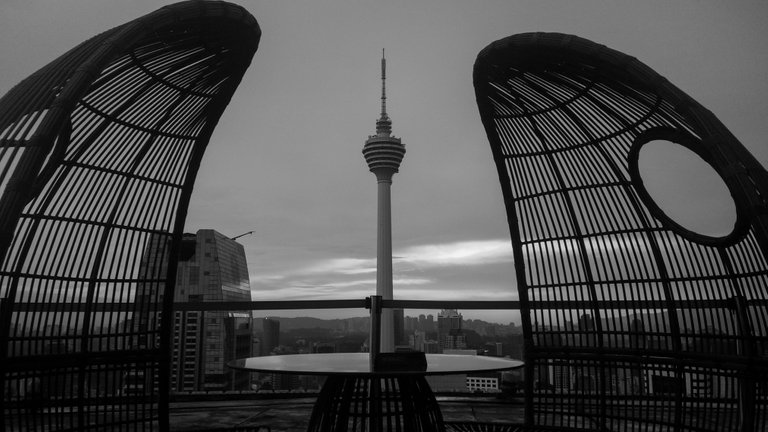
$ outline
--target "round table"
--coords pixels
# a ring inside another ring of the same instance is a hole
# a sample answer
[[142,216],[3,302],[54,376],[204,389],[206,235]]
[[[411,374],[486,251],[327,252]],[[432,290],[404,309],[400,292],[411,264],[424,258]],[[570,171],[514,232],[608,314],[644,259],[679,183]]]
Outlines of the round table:
[[382,431],[386,430],[444,432],[443,418],[436,400],[424,376],[485,372],[507,370],[521,367],[524,362],[495,357],[447,354],[426,354],[426,370],[371,370],[369,353],[324,353],[255,357],[235,360],[226,364],[232,368],[256,372],[285,373],[304,375],[324,375],[328,377],[321,390],[310,417],[308,432],[331,431]]

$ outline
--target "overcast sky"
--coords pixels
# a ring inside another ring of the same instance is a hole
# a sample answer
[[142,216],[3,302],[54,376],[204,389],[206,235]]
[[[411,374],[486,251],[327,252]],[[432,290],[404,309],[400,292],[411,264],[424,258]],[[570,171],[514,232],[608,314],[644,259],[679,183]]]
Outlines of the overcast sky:
[[[767,1],[480,1],[317,1],[271,1],[239,0],[257,19],[263,32],[259,50],[213,136],[195,187],[185,231],[209,227],[231,237],[252,230],[255,234],[238,239],[246,249],[254,300],[362,298],[375,293],[376,183],[360,153],[366,137],[374,132],[379,110],[381,48],[387,48],[388,108],[394,135],[401,137],[408,151],[392,186],[395,297],[400,299],[507,300],[517,299],[506,218],[488,144],[477,113],[471,74],[476,54],[490,42],[520,32],[547,31],[576,34],[638,58],[714,112],[765,166],[768,161],[768,58]],[[0,94],[77,43],[171,2],[151,0],[1,0],[0,11]],[[684,210],[691,214],[717,214],[685,203]],[[513,314],[482,315],[508,323]],[[706,222],[728,226],[728,214]],[[711,206],[712,193],[694,195]]]

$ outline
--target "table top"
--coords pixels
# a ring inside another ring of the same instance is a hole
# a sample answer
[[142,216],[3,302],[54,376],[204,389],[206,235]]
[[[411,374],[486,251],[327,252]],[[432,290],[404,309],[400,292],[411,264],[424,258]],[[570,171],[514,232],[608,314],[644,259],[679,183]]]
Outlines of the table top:
[[371,371],[369,353],[323,353],[321,354],[301,354],[255,357],[240,359],[229,362],[227,366],[235,369],[262,372],[291,373],[305,375],[369,375],[373,376],[400,375],[441,375],[508,370],[518,368],[524,365],[522,361],[496,357],[450,354],[426,354],[427,370],[399,371]]

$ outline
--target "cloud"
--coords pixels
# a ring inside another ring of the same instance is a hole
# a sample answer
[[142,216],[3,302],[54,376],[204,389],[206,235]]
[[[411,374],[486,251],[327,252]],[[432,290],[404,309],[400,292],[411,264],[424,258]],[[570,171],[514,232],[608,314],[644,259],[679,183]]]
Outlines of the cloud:
[[[311,290],[314,292],[322,291],[331,292],[341,288],[362,287],[376,287],[376,279],[364,279],[328,282],[320,282],[316,279],[304,279],[302,280],[289,280],[286,284],[286,288],[290,288],[298,291],[303,290]],[[406,286],[432,284],[435,281],[425,278],[402,278],[394,277],[393,284],[399,286]],[[273,278],[251,278],[251,284],[278,283],[276,281],[290,279],[285,277],[281,278],[271,277]]]
[[[393,277],[393,285],[399,286],[431,284],[434,280],[423,278],[401,278]],[[344,288],[356,286],[370,286],[375,287],[376,283],[376,279],[366,279],[364,280],[356,280],[341,282],[336,282],[332,284],[333,287],[338,288]]]
[[346,258],[335,258],[321,261],[305,269],[301,270],[301,273],[310,274],[337,273],[351,275],[363,274],[376,272],[376,259]]
[[250,275],[250,282],[253,286],[253,284],[267,284],[276,283],[280,281],[285,279],[285,275]]
[[[423,269],[448,266],[472,266],[493,264],[512,261],[512,249],[508,240],[477,240],[448,243],[411,246],[395,252],[393,260],[399,266],[403,264]],[[341,257],[321,260],[298,268],[287,270],[285,274],[279,275],[252,275],[251,280],[255,282],[263,282],[268,283],[300,276],[333,275],[347,275],[376,274],[376,258],[361,258]]]
[[[393,283],[400,297],[425,298],[466,298],[467,286],[475,276],[468,275],[468,280],[448,274],[461,267],[463,272],[471,272],[472,267],[479,268],[495,264],[512,262],[512,249],[508,240],[474,240],[448,243],[414,245],[395,251]],[[376,285],[376,258],[335,257],[326,259],[311,261],[307,264],[297,263],[278,274],[251,276],[251,287],[260,299],[305,299],[366,297],[374,292]]]
[[472,266],[485,265],[506,262],[511,262],[513,257],[511,243],[507,240],[477,240],[448,243],[411,246],[397,253],[397,263],[408,263],[419,268],[425,268],[449,266]]
[[[514,300],[518,298],[516,291],[509,289],[503,292],[486,285],[481,285],[469,287],[463,284],[443,283],[426,279],[396,279],[392,282],[395,287],[395,298],[417,300],[485,300],[489,301],[498,300]],[[286,286],[268,290],[258,290],[255,298],[262,301],[279,300],[317,300],[340,299],[362,299],[375,293],[375,280],[362,280],[353,283],[330,286],[325,285],[321,286],[300,285]],[[471,290],[471,295],[467,293]]]

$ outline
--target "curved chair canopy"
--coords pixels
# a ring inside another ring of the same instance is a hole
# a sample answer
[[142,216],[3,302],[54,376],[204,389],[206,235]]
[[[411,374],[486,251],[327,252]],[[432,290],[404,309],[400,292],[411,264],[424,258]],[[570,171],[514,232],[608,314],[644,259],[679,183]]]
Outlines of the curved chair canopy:
[[0,101],[0,353],[0,382],[3,392],[1,430],[142,430],[167,429],[169,343],[173,326],[160,319],[171,315],[176,261],[193,183],[210,136],[257,49],[261,32],[255,19],[241,7],[221,2],[190,1],[168,6],[87,40],[15,86]]
[[[767,424],[768,374],[768,206],[768,177],[761,166],[713,114],[636,59],[581,38],[562,34],[531,33],[512,36],[493,43],[479,53],[473,73],[478,106],[498,171],[510,228],[525,338],[526,384],[526,424],[532,427],[616,431],[758,431]],[[652,141],[683,146],[697,154],[719,174],[735,201],[738,216],[732,232],[721,237],[690,231],[663,212],[645,188],[637,165],[640,148]]]

